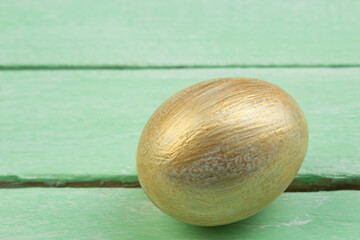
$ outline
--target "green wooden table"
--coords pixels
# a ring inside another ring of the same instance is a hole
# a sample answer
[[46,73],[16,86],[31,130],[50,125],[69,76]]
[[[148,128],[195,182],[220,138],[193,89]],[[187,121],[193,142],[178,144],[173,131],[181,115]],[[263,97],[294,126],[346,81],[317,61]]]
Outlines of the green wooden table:
[[[0,239],[256,239],[360,239],[360,233],[360,127],[360,1],[307,0],[303,1],[213,1],[205,2],[183,1],[60,1],[24,0],[16,1],[2,0],[0,6]],[[296,99],[307,117],[310,134],[308,153],[301,169],[286,193],[260,213],[236,224],[213,228],[196,227],[177,222],[154,207],[138,187],[135,163],[136,147],[142,129],[152,112],[165,100],[177,91],[197,82],[215,77],[248,77],[259,78],[279,85]]]

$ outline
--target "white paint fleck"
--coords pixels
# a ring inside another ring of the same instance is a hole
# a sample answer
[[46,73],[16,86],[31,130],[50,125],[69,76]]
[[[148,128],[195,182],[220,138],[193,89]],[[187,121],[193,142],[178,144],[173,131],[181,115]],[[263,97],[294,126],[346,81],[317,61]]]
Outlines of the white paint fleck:
[[262,228],[275,227],[279,227],[284,226],[288,227],[295,226],[304,225],[312,221],[311,219],[306,220],[302,221],[297,220],[299,219],[295,219],[288,223],[285,223],[273,224],[260,226],[259,228],[264,229]]
[[322,196],[318,197],[313,201],[316,202],[316,207],[318,207],[322,205],[327,201],[329,200],[329,196]]

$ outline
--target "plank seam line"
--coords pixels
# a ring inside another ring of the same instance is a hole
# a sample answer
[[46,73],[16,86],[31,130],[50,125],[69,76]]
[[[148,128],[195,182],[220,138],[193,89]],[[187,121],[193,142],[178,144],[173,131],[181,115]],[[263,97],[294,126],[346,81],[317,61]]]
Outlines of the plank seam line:
[[153,70],[157,69],[161,70],[174,69],[194,69],[217,68],[359,68],[360,64],[267,64],[252,64],[248,65],[244,64],[222,65],[157,65],[151,65],[147,66],[135,65],[72,65],[61,64],[57,65],[0,65],[0,71],[13,71],[36,70],[96,70]]
[[[32,187],[55,188],[141,188],[136,176],[84,176],[86,175],[56,177],[57,176],[37,177],[22,177],[11,175],[9,176],[0,176],[0,188],[27,188]],[[324,176],[312,174],[303,174],[297,176],[293,182],[289,186],[286,190],[286,192],[311,192],[324,191],[347,190],[360,190],[360,176]]]

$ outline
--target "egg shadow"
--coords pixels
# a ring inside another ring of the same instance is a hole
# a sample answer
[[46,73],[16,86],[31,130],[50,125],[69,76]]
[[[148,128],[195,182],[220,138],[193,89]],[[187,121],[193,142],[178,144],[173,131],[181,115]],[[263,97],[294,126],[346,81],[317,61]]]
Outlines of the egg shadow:
[[262,212],[260,212],[250,217],[240,221],[231,224],[219,226],[213,226],[209,227],[203,226],[198,226],[187,224],[184,229],[187,233],[197,237],[201,236],[200,240],[201,239],[217,240],[220,239],[237,239],[246,238],[250,232],[254,231],[253,227],[257,224],[251,224],[256,223],[258,218],[261,218]]
[[96,209],[92,209],[91,212],[95,216],[100,216],[97,228],[97,231],[107,238],[118,239],[124,239],[124,236],[136,236],[137,239],[169,239],[173,240],[182,239],[216,240],[223,239],[247,239],[257,234],[259,227],[272,212],[265,209],[250,217],[238,222],[226,225],[210,227],[196,226],[181,222],[167,215],[154,206],[142,191],[131,189],[127,190],[121,189],[108,189],[104,190],[100,189],[98,200],[107,204],[98,204]]

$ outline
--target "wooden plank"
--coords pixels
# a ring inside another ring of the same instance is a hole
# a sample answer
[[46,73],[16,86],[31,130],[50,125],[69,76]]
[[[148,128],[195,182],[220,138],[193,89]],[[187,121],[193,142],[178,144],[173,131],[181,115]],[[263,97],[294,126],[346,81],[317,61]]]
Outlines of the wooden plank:
[[[342,177],[359,178],[360,154],[358,143],[360,136],[360,110],[358,106],[360,98],[360,68],[338,69],[325,69],[219,69],[173,70],[111,71],[42,71],[0,72],[0,176],[7,178],[18,178],[22,181],[34,180],[47,181],[51,184],[69,181],[88,181],[103,180],[136,181],[135,157],[138,140],[143,127],[151,114],[163,101],[176,92],[199,81],[217,77],[241,76],[259,78],[275,83],[287,91],[296,99],[306,115],[309,124],[310,138],[308,153],[300,172],[303,176],[318,175],[336,179]],[[317,178],[307,177],[307,181],[317,181]]]
[[284,1],[280,0],[264,1],[193,1],[185,0],[132,1],[58,0],[48,2],[40,0],[22,0],[18,1],[2,0],[0,4],[0,66],[5,67],[22,65],[29,66],[47,65],[60,66],[145,66],[228,66],[239,65],[243,66],[264,65],[359,65],[360,39],[360,2],[356,0],[335,1],[330,3],[326,0]]
[[358,239],[360,232],[360,192],[356,191],[321,192],[313,193],[285,193],[261,212],[243,221],[234,224],[218,227],[198,227],[179,222],[164,214],[151,203],[140,189],[34,189],[0,190],[0,239],[7,239],[147,239],[233,239],[342,239],[353,240]]

